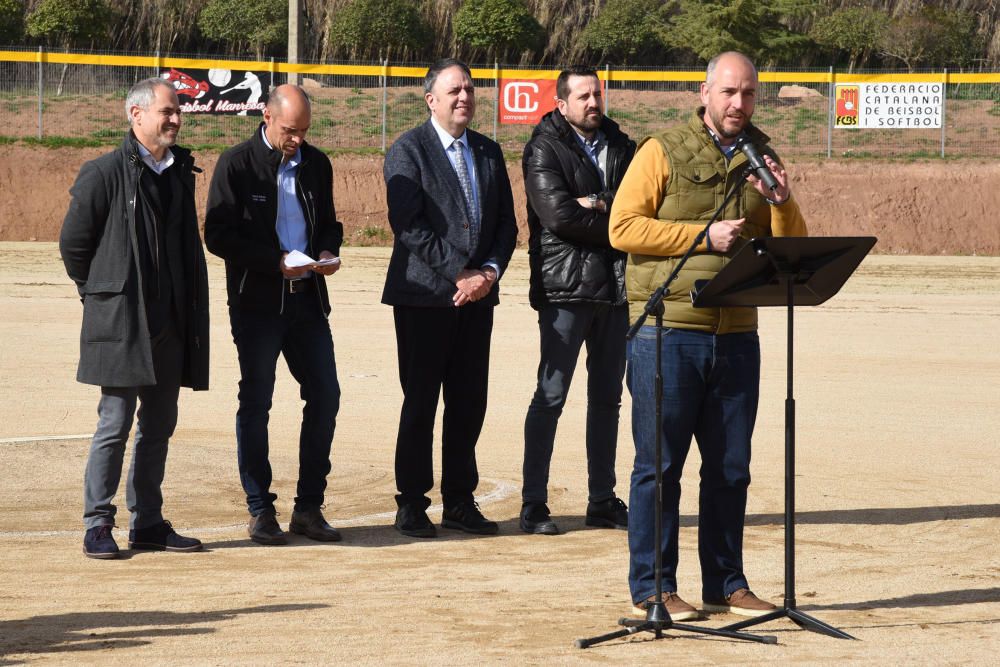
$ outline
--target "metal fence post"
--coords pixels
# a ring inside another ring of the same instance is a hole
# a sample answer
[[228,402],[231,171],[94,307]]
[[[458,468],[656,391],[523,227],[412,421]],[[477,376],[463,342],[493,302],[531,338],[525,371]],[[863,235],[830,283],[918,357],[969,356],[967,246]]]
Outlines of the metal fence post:
[[493,140],[496,141],[498,132],[498,122],[500,103],[500,73],[498,61],[495,59],[494,68],[495,96],[495,100],[493,120]]
[[386,152],[387,132],[387,80],[388,58],[383,60],[381,77],[383,97],[382,98],[382,126],[381,149],[383,156]]
[[37,133],[37,138],[41,141],[43,134],[43,51],[43,47],[39,45],[38,52],[38,110]]
[[832,154],[832,135],[834,126],[835,106],[835,99],[834,101],[835,90],[834,71],[833,66],[830,66],[829,71],[828,94],[828,112],[827,143],[827,159],[831,158]]
[[610,65],[606,63],[605,74],[604,106],[604,114],[608,116],[610,108],[610,84],[611,80],[610,75]]
[[940,157],[945,158],[946,140],[946,104],[947,96],[948,74],[948,69],[944,67],[942,80],[943,82],[943,87],[941,107],[941,142]]

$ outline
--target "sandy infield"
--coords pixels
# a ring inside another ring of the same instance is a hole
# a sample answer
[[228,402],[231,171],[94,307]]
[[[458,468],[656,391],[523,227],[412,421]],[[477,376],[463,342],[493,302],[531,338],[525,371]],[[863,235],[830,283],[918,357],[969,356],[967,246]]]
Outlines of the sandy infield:
[[[80,553],[82,477],[89,437],[96,422],[97,389],[74,382],[81,308],[52,243],[0,243],[0,384],[0,549],[0,664],[17,664],[632,664],[654,661],[700,664],[848,663],[989,664],[1000,646],[1000,419],[997,414],[1000,379],[1000,258],[872,256],[832,302],[796,312],[797,493],[797,593],[799,608],[860,638],[854,643],[802,631],[785,619],[755,629],[778,637],[778,647],[683,635],[657,642],[645,634],[578,651],[572,640],[611,631],[628,611],[626,533],[585,528],[584,375],[579,375],[558,432],[549,504],[564,536],[526,536],[517,529],[523,418],[533,387],[538,342],[534,314],[527,303],[527,256],[519,249],[504,280],[494,335],[489,413],[479,448],[481,504],[487,516],[501,521],[501,535],[482,539],[444,530],[436,541],[403,538],[390,527],[394,510],[393,446],[400,402],[390,308],[378,304],[388,249],[346,248],[344,269],[332,279],[333,327],[343,400],[335,439],[326,513],[345,535],[342,544],[325,545],[294,537],[289,547],[259,547],[246,540],[244,503],[237,476],[233,428],[238,372],[225,309],[222,264],[212,258],[212,391],[183,393],[164,486],[166,515],[181,531],[204,539],[207,551],[196,554],[135,553],[113,562],[89,561]],[[761,311],[764,365],[745,550],[748,577],[756,593],[780,604],[783,593],[783,417],[785,390],[785,313],[779,308]],[[283,523],[292,511],[300,401],[286,369],[280,364],[271,428],[275,488]],[[686,468],[682,506],[680,594],[699,603],[696,533],[698,455],[694,449]],[[632,446],[626,393],[618,457],[619,494],[627,497]],[[738,619],[721,614],[704,623],[715,628]]]

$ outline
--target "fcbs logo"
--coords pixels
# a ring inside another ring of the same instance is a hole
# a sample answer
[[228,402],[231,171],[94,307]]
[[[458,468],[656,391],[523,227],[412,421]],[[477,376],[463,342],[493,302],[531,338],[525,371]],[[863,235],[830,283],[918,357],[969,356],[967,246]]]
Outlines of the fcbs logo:
[[857,127],[859,123],[859,86],[855,85],[836,86],[836,108],[835,125],[845,127]]

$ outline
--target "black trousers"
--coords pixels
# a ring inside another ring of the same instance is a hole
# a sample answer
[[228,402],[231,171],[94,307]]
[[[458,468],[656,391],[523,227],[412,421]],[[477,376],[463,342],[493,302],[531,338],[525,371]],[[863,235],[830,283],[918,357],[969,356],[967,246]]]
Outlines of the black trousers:
[[443,394],[442,460],[441,495],[445,507],[471,501],[478,482],[475,448],[486,414],[490,344],[493,322],[493,306],[474,304],[453,308],[394,306],[394,313],[400,381],[404,396],[396,445],[395,468],[399,506],[413,504],[425,509],[431,503],[426,494],[433,488],[433,431],[439,395]]

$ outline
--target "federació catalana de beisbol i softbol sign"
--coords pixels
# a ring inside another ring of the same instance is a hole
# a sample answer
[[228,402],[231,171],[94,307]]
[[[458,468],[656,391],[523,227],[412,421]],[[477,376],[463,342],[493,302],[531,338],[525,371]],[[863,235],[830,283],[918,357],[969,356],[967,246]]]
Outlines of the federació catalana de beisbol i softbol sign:
[[880,129],[925,129],[940,128],[945,87],[943,83],[884,83],[836,84],[836,103],[835,126],[839,128]]
[[261,115],[266,104],[270,77],[269,72],[260,72],[224,69],[180,69],[170,68],[162,71],[161,76],[175,88],[180,102],[182,113],[244,115]]

